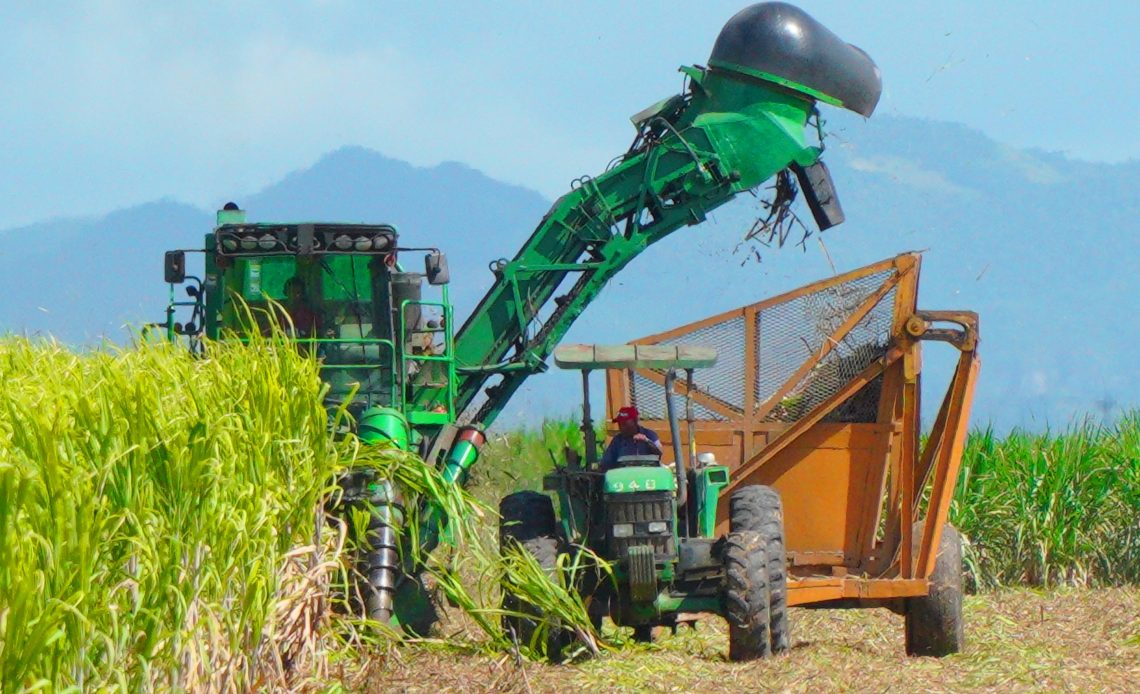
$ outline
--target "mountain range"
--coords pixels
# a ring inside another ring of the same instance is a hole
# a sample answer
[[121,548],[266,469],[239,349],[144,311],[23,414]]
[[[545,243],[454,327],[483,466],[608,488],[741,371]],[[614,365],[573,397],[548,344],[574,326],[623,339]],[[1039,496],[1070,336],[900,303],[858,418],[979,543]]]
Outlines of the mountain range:
[[[1012,148],[958,124],[889,116],[863,120],[842,114],[827,125],[826,156],[847,216],[845,224],[782,249],[757,248],[741,239],[761,210],[759,198],[743,196],[716,211],[706,224],[677,231],[633,262],[582,316],[566,338],[573,341],[624,342],[909,250],[925,251],[919,305],[928,309],[970,309],[981,313],[982,367],[973,422],[998,428],[1064,426],[1075,416],[1112,414],[1140,404],[1140,368],[1135,363],[1140,332],[1135,321],[1140,256],[1140,162],[1113,164],[1076,161],[1058,153]],[[199,247],[213,223],[213,212],[172,200],[160,200],[86,219],[58,219],[0,231],[0,331],[50,335],[75,345],[127,340],[126,326],[161,319],[168,293],[161,276],[163,250]],[[491,283],[488,261],[513,255],[551,204],[538,192],[492,179],[466,165],[450,162],[423,169],[359,147],[344,147],[239,202],[256,221],[307,220],[389,222],[399,227],[404,243],[437,246],[449,253],[456,316],[465,316]],[[536,415],[564,416],[576,406],[575,380],[553,372],[531,379],[500,420],[509,426],[533,421]],[[927,349],[926,384],[931,394],[948,375],[954,354]]]

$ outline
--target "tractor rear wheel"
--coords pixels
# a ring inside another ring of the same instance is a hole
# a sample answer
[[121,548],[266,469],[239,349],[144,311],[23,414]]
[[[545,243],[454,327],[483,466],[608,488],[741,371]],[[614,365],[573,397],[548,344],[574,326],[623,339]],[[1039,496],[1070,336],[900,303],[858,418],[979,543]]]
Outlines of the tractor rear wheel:
[[734,492],[730,498],[730,532],[750,531],[759,533],[764,543],[767,559],[767,580],[769,599],[771,652],[776,654],[785,652],[790,648],[791,638],[787,603],[788,599],[784,520],[781,497],[775,489],[761,485],[749,485]]
[[764,540],[759,533],[753,531],[731,532],[725,539],[724,557],[725,569],[725,617],[729,627],[729,658],[733,661],[741,661],[767,657],[771,653],[770,630],[770,600],[767,577],[767,558]]
[[[549,577],[555,580],[560,545],[552,502],[549,497],[538,492],[525,491],[509,495],[501,500],[499,508],[500,520],[500,552],[504,552],[512,545],[518,546],[533,556]],[[567,633],[556,624],[549,624],[543,645],[536,642],[536,635],[541,625],[541,613],[536,606],[512,593],[504,586],[502,605],[504,610],[516,613],[504,615],[501,622],[504,630],[519,643],[534,648],[544,647],[547,657],[553,661],[558,661],[567,639]]]
[[[934,569],[930,577],[930,588],[927,596],[913,597],[906,600],[905,615],[906,651],[908,655],[940,657],[960,652],[964,645],[964,625],[962,609],[963,596],[962,585],[963,572],[961,535],[948,523],[943,529]],[[918,551],[922,533],[922,524],[915,524],[913,550]]]

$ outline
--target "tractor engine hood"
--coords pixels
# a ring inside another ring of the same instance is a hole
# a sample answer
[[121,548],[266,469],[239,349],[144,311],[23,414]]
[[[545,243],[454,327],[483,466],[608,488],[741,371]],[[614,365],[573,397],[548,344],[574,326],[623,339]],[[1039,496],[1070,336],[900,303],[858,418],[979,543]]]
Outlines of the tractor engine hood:
[[868,116],[873,113],[882,91],[880,70],[863,50],[845,42],[802,10],[786,2],[757,3],[739,12],[728,21],[718,36],[709,59],[710,67],[749,76],[778,84],[815,99]]

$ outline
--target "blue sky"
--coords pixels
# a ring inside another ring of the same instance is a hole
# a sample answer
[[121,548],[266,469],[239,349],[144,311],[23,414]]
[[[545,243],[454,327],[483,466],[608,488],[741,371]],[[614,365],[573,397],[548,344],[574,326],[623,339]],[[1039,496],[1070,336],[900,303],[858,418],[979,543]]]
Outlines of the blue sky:
[[[554,198],[577,175],[596,172],[625,148],[632,133],[627,116],[680,88],[677,65],[704,62],[720,28],[746,1],[399,3],[385,2],[17,2],[0,0],[0,228],[58,216],[93,214],[165,196],[207,207],[252,192],[343,144],[360,144],[423,166],[454,159]],[[1064,152],[1076,158],[1111,161],[1140,157],[1140,141],[1131,136],[1140,106],[1140,56],[1131,48],[1140,17],[1137,2],[958,2],[805,0],[799,4],[846,40],[866,49],[883,71],[885,89],[879,112],[962,122],[1006,143]]]

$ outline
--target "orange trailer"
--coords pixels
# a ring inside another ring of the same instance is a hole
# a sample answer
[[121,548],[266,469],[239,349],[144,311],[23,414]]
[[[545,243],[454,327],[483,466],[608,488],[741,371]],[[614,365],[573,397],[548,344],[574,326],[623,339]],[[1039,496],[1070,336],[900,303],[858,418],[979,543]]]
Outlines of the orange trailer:
[[[737,487],[758,483],[776,488],[783,500],[788,574],[788,604],[817,607],[886,607],[907,615],[908,653],[944,654],[961,648],[961,546],[957,532],[944,530],[964,444],[978,369],[978,315],[967,311],[924,311],[916,306],[921,255],[909,253],[639,340],[633,343],[714,345],[721,357],[715,367],[696,372],[692,429],[700,450],[715,453],[718,462],[730,468],[732,480],[722,493],[717,532],[726,531],[727,498]],[[664,409],[664,373],[652,370],[611,370],[607,372],[608,421],[622,405],[636,404],[645,424],[661,432],[668,461],[672,450]],[[920,395],[923,342],[942,341],[958,351],[957,364],[926,442],[922,445]],[[688,395],[685,382],[676,382],[675,393]],[[681,426],[684,447],[692,445]],[[945,634],[919,634],[932,628]]]

